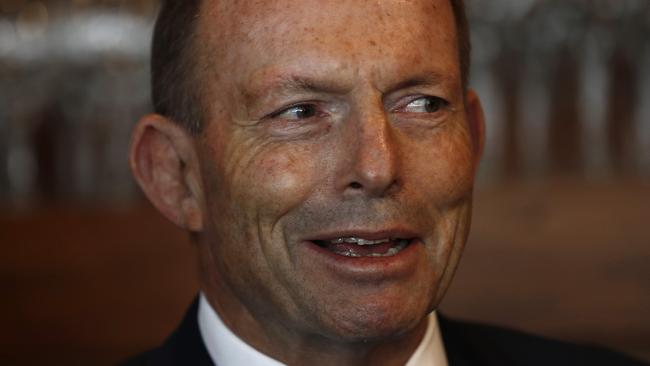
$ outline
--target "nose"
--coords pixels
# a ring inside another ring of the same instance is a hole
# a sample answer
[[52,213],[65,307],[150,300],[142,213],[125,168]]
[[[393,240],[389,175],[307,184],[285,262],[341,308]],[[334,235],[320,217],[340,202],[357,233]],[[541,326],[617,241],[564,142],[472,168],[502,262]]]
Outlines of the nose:
[[343,188],[344,195],[351,196],[364,195],[370,197],[381,197],[389,194],[399,187],[398,171],[399,167],[399,151],[395,133],[383,109],[374,112],[358,113],[356,117],[351,120],[347,127],[347,138],[343,139],[345,144],[343,150],[347,158],[343,159],[344,165],[339,186]]

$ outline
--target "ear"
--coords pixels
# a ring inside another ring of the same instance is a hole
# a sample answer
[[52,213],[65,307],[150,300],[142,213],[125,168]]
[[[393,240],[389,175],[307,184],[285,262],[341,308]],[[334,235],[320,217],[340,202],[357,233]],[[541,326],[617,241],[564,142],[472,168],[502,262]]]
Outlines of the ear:
[[143,117],[133,129],[130,150],[129,161],[132,172],[137,182],[148,198],[161,213],[177,225],[190,231],[197,232],[203,230],[202,193],[198,157],[194,147],[193,138],[186,129],[174,122],[160,115],[150,114]]
[[466,103],[466,113],[474,148],[474,166],[477,168],[483,153],[485,138],[485,118],[479,97],[473,89],[467,92]]

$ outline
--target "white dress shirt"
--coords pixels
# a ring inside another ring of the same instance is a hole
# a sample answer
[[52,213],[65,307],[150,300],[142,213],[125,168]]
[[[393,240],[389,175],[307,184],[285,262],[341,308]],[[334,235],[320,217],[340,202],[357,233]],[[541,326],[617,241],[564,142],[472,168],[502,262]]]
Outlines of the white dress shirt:
[[[282,363],[260,352],[246,343],[234,334],[223,322],[201,292],[199,301],[198,314],[198,324],[201,336],[208,352],[214,363],[219,366],[287,366]],[[428,317],[428,325],[425,335],[405,366],[448,366],[435,312]]]

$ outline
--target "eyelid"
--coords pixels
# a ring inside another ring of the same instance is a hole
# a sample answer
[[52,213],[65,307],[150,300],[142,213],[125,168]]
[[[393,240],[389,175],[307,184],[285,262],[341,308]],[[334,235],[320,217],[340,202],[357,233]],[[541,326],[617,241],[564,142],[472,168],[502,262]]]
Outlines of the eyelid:
[[318,104],[317,102],[311,101],[300,101],[302,102],[297,102],[280,108],[266,115],[264,118],[278,118],[279,116],[293,108],[304,106],[310,106],[315,108],[317,113],[319,111]]
[[420,99],[426,98],[430,98],[441,101],[443,105],[441,109],[453,110],[452,103],[448,100],[442,97],[434,95],[424,94],[411,94],[413,95],[408,95],[402,98],[400,102],[398,102],[396,107],[392,109],[394,112],[398,112],[406,107],[410,104]]

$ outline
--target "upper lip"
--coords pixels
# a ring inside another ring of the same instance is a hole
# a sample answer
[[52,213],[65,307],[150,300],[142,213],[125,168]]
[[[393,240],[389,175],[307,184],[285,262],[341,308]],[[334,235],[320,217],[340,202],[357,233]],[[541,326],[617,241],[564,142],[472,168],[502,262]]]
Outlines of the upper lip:
[[385,229],[381,230],[359,229],[354,229],[352,230],[330,231],[318,233],[310,236],[304,240],[311,241],[325,241],[334,240],[340,238],[354,237],[369,240],[394,239],[410,239],[418,237],[418,234],[409,229]]

